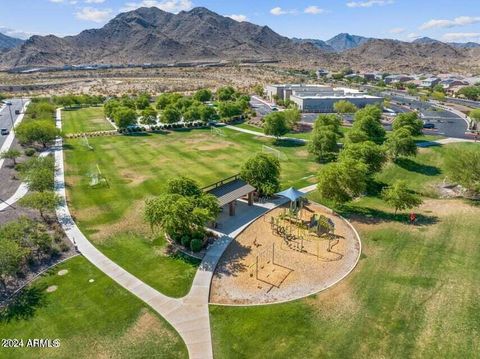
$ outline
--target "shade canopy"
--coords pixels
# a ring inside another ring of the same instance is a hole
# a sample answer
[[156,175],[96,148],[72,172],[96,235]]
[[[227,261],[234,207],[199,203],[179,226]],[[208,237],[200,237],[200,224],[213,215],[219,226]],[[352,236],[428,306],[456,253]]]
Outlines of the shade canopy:
[[300,198],[305,197],[305,193],[302,192],[292,187],[290,187],[290,188],[284,191],[277,193],[277,195],[282,196],[288,198],[291,202],[295,201]]

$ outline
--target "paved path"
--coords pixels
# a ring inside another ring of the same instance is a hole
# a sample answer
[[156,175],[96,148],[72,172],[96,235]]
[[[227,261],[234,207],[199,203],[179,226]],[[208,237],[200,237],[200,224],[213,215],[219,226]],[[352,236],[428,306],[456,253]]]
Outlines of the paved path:
[[[209,310],[208,306],[211,282],[215,268],[221,256],[232,240],[250,223],[267,211],[285,202],[285,200],[280,199],[271,203],[259,204],[255,206],[257,211],[253,216],[247,213],[234,218],[233,221],[239,221],[232,224],[230,233],[219,233],[219,239],[210,246],[194,278],[190,292],[185,297],[178,299],[167,297],[126,271],[104,255],[86,238],[75,223],[69,211],[66,194],[64,174],[63,141],[60,137],[55,144],[54,151],[56,168],[55,175],[55,191],[61,199],[61,203],[56,212],[58,218],[67,236],[77,247],[84,257],[112,279],[148,304],[171,324],[178,332],[187,346],[190,358],[213,358]],[[61,109],[58,109],[56,115],[56,125],[61,130]],[[315,189],[309,185],[308,190]]]
[[[236,131],[245,133],[257,136],[269,138],[276,139],[276,137],[271,135],[267,135],[261,132],[251,130],[242,128],[240,127],[230,125],[226,125],[225,128],[231,129]],[[305,143],[309,141],[304,139],[299,138],[289,137],[281,137],[278,139],[285,140],[295,141],[303,143]]]

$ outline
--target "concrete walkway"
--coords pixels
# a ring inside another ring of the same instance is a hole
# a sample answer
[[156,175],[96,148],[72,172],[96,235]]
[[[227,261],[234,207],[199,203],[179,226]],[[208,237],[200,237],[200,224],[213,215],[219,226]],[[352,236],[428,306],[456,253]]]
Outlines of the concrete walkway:
[[[119,284],[149,305],[170,323],[178,332],[186,344],[190,358],[213,358],[209,310],[208,306],[211,282],[215,268],[221,256],[232,240],[246,227],[265,212],[286,202],[281,198],[269,203],[255,205],[253,214],[246,212],[233,218],[229,226],[225,228],[229,233],[218,233],[219,239],[210,246],[194,278],[190,292],[184,297],[179,299],[167,297],[140,280],[119,266],[99,251],[83,234],[75,223],[69,211],[66,195],[64,172],[63,141],[60,137],[55,144],[54,151],[56,168],[55,175],[55,191],[61,199],[61,203],[56,211],[57,217],[69,239],[75,244],[82,255],[103,272]],[[61,130],[61,108],[56,111],[56,125]],[[306,190],[312,190],[315,186],[309,186]]]
[[[226,128],[231,129],[233,130],[257,136],[269,138],[276,139],[276,137],[271,135],[267,135],[261,132],[259,132],[242,128],[236,126],[228,125],[227,125],[223,127]],[[303,143],[307,143],[308,141],[309,140],[299,138],[289,137],[279,137],[280,140],[287,140],[299,142]]]

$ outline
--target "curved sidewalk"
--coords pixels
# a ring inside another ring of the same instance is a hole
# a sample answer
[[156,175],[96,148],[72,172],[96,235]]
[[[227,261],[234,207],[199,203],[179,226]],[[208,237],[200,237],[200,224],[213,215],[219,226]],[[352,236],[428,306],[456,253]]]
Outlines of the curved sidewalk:
[[[69,239],[75,244],[82,255],[104,273],[149,305],[170,323],[178,332],[186,344],[190,358],[213,358],[210,331],[208,304],[204,302],[202,293],[195,295],[196,292],[203,292],[205,288],[195,286],[186,298],[179,299],[171,298],[164,295],[143,282],[116,264],[97,249],[83,234],[75,223],[69,211],[67,202],[64,175],[63,141],[60,137],[55,144],[54,151],[56,168],[54,181],[55,185],[55,191],[62,200],[56,211],[57,217]],[[57,109],[56,125],[61,130],[61,109]]]

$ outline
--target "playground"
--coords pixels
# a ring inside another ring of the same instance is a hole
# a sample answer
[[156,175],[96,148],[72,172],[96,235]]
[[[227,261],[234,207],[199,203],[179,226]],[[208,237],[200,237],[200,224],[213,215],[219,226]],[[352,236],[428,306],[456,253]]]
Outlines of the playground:
[[342,279],[356,266],[360,253],[360,242],[355,232],[346,221],[323,206],[310,202],[295,206],[287,204],[266,213],[251,224],[232,242],[223,255],[216,269],[211,289],[210,302],[217,304],[228,304],[251,305],[281,302],[301,298],[328,288]]

